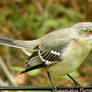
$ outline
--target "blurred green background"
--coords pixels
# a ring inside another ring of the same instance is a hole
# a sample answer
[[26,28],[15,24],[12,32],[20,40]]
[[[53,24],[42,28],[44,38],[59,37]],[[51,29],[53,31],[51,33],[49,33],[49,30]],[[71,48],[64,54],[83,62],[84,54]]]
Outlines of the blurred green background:
[[[10,37],[10,38],[22,40],[32,40],[38,38],[43,35],[54,30],[65,28],[70,26],[81,21],[92,21],[92,0],[0,0],[0,36]],[[0,85],[7,85],[5,86],[14,85],[27,85],[31,86],[44,85],[49,85],[48,77],[47,77],[46,73],[41,70],[37,70],[27,73],[28,74],[19,75],[19,71],[20,72],[25,69],[25,63],[28,57],[19,49],[17,49],[0,45]],[[79,83],[83,85],[84,86],[92,86],[92,56],[89,56],[88,60],[84,60],[87,61],[83,63],[79,69],[71,74],[75,79],[79,81]],[[59,86],[74,86],[74,83],[69,79],[65,76],[63,77],[58,75],[56,79],[51,78],[53,79],[53,83]]]

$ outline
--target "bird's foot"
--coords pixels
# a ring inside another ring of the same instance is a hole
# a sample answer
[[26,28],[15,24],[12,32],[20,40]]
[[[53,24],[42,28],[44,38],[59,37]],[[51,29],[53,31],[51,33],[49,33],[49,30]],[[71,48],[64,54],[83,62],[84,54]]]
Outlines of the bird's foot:
[[57,92],[57,87],[54,85],[52,85],[53,89],[53,92]]
[[83,92],[83,89],[81,85],[77,82],[76,84],[75,82],[75,86],[78,87],[79,87],[78,92]]
[[79,92],[83,92],[83,88],[79,88],[78,91]]

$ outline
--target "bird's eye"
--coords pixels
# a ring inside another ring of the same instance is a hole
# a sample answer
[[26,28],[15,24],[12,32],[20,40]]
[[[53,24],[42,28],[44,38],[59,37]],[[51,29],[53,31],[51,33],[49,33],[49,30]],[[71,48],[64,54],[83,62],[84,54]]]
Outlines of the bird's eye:
[[88,35],[89,34],[92,34],[92,30],[87,30]]

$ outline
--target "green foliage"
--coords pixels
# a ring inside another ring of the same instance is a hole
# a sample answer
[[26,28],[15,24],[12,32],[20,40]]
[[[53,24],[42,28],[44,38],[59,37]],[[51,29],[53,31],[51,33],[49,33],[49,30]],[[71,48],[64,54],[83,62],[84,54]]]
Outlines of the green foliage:
[[26,68],[14,66],[12,67],[11,68],[11,69],[19,72],[21,72]]
[[[14,30],[16,33],[20,31],[22,34],[22,30],[25,30],[25,36],[28,33],[29,36],[31,36],[32,32],[34,33],[36,38],[37,38],[45,34],[53,29],[55,30],[58,29],[67,27],[77,22],[81,19],[84,19],[85,17],[84,15],[80,14],[71,8],[69,8],[67,9],[64,5],[52,3],[53,4],[46,9],[43,8],[44,11],[41,13],[40,14],[37,8],[38,7],[32,4],[22,4],[22,8],[18,8],[21,7],[15,4],[12,5],[12,4],[6,7],[7,8],[2,8],[0,11],[0,24],[2,24],[6,27],[10,29],[11,29],[13,29],[9,31],[12,31],[14,28]],[[56,17],[55,15],[56,13]],[[27,37],[26,39],[28,39]]]
[[33,70],[27,73],[29,76],[36,76],[40,73],[40,69],[35,69],[37,70]]

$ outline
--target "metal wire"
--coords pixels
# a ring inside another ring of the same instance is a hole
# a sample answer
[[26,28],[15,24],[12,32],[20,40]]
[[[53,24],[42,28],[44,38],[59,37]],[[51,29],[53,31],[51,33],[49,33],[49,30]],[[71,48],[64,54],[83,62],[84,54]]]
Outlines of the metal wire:
[[[17,87],[13,86],[0,86],[0,90],[24,90],[37,91],[52,91],[53,89],[53,87],[51,86],[15,86]],[[57,91],[80,91],[78,90],[87,91],[91,91],[92,92],[92,87],[88,86],[90,87],[57,87]]]

